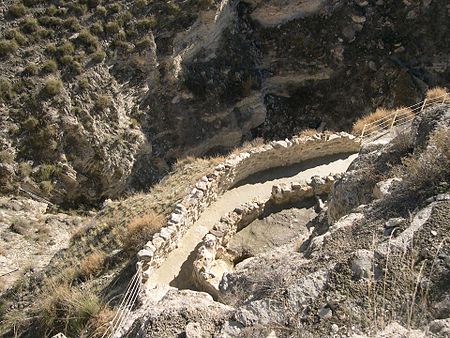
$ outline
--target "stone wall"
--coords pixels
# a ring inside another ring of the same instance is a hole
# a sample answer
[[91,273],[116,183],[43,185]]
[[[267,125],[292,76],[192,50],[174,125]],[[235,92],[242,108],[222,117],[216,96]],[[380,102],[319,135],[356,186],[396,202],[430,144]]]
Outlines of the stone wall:
[[[192,190],[181,202],[177,204],[174,211],[169,217],[168,223],[138,253],[138,264],[142,267],[144,283],[146,281],[154,269],[160,266],[170,252],[177,247],[178,242],[189,228],[199,217],[202,212],[223,193],[241,181],[254,173],[281,166],[287,166],[309,160],[344,153],[353,153],[359,151],[359,141],[353,136],[344,132],[330,134],[326,133],[303,137],[295,137],[290,140],[277,141],[245,151],[237,155],[231,155],[221,164],[217,165],[214,171],[201,178]],[[286,193],[299,193],[295,188],[291,187]]]
[[206,235],[197,251],[197,256],[193,264],[193,279],[198,288],[203,291],[207,292],[216,298],[220,298],[219,287],[223,274],[233,271],[232,262],[236,260],[235,254],[227,249],[228,244],[235,234],[257,219],[261,217],[269,210],[276,206],[293,204],[312,197],[321,195],[330,192],[332,184],[335,180],[335,176],[328,176],[323,178],[315,176],[305,183],[295,182],[287,184],[273,185],[271,197],[265,201],[255,201],[245,203],[222,217],[219,223],[214,225],[213,229]]

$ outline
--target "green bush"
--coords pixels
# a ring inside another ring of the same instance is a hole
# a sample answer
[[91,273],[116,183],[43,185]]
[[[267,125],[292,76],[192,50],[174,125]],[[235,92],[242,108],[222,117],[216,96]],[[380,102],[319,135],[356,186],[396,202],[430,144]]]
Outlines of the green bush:
[[45,83],[43,90],[45,94],[46,94],[49,96],[54,96],[62,92],[63,86],[62,81],[56,78],[49,78]]
[[39,166],[38,170],[34,176],[35,176],[35,178],[38,182],[49,181],[53,178],[57,177],[61,172],[61,169],[55,165],[51,164],[43,164]]
[[70,17],[66,19],[65,19],[63,23],[65,27],[69,29],[74,32],[77,32],[81,30],[82,28],[81,24],[80,24],[78,19],[75,17]]
[[48,195],[53,191],[54,187],[52,182],[50,181],[42,181],[41,183],[40,181],[39,187],[41,191],[44,195]]
[[80,32],[77,38],[77,41],[82,44],[87,48],[90,50],[94,51],[96,50],[98,45],[98,41],[96,37],[89,32],[89,31],[85,29]]
[[27,10],[25,6],[23,4],[19,3],[18,4],[14,4],[10,6],[8,12],[12,17],[17,18],[23,17],[23,16],[27,14]]
[[112,44],[114,48],[118,50],[119,53],[124,54],[128,54],[132,52],[133,48],[133,46],[129,43],[128,42],[117,39],[115,40],[114,40]]
[[118,3],[114,3],[107,5],[107,9],[110,15],[111,14],[115,14],[119,13],[122,9],[122,6]]
[[53,73],[57,71],[58,69],[57,63],[54,60],[50,59],[51,60],[47,60],[42,67],[42,72],[47,73]]
[[101,22],[97,21],[98,22],[95,22],[91,25],[90,30],[93,34],[99,35],[104,32],[103,27],[103,26]]
[[71,4],[69,8],[72,13],[77,16],[82,16],[86,14],[88,9],[86,5],[85,4],[77,3],[73,3],[75,4]]
[[32,167],[30,163],[26,162],[21,162],[18,167],[19,169],[19,174],[21,178],[24,178],[29,177],[32,171]]
[[82,78],[78,80],[78,85],[80,90],[85,90],[89,88],[89,80],[86,78]]
[[181,10],[179,6],[176,4],[172,2],[168,2],[166,5],[167,7],[167,11],[170,15],[174,15],[178,14]]
[[2,78],[0,78],[0,101],[4,101],[11,100],[15,95],[14,90],[13,92],[12,86],[9,80]]
[[28,40],[19,30],[15,29],[11,29],[5,33],[5,36],[7,39],[14,40],[20,45],[24,45]]
[[40,16],[38,19],[38,21],[40,25],[48,28],[51,27],[55,28],[63,25],[63,20],[57,17],[49,16]]
[[107,54],[103,51],[96,51],[92,56],[92,61],[96,63],[100,63],[105,59],[106,55]]
[[136,0],[135,2],[135,6],[138,10],[142,10],[148,5],[147,0]]
[[55,5],[51,5],[45,9],[45,14],[51,16],[55,16],[57,14],[58,10]]
[[4,150],[0,151],[0,163],[9,164],[13,163],[15,157],[13,153],[9,150]]
[[121,27],[117,21],[114,21],[106,23],[104,28],[107,33],[110,34],[115,34],[119,32]]
[[102,17],[106,16],[107,13],[107,9],[103,6],[99,6],[101,5],[97,6],[95,12],[97,16]]
[[138,30],[147,30],[155,27],[157,23],[157,20],[153,17],[148,17],[137,21],[136,26]]
[[26,33],[30,34],[37,31],[39,27],[38,21],[35,19],[31,17],[27,17],[21,21],[20,24],[22,31]]
[[79,62],[74,60],[68,66],[69,70],[73,73],[77,74],[81,74],[83,70],[83,68],[82,66]]
[[59,57],[59,61],[62,65],[67,66],[73,63],[74,61],[73,57],[70,55],[65,55],[60,58]]
[[31,116],[22,122],[22,128],[23,128],[29,131],[34,129],[39,125],[39,121],[33,116]]
[[135,46],[137,50],[145,50],[152,46],[152,44],[153,44],[151,39],[147,37],[144,38],[136,42]]
[[13,53],[16,52],[19,47],[16,41],[14,40],[6,40],[2,39],[1,41],[0,39],[0,57],[3,57],[8,56]]
[[75,48],[73,44],[70,41],[66,41],[56,48],[56,54],[60,56],[71,55],[75,52]]
[[98,95],[95,102],[94,107],[95,110],[99,111],[103,111],[111,105],[111,97],[107,95]]
[[33,76],[37,74],[38,72],[38,66],[34,63],[29,63],[25,68],[23,73],[27,76]]

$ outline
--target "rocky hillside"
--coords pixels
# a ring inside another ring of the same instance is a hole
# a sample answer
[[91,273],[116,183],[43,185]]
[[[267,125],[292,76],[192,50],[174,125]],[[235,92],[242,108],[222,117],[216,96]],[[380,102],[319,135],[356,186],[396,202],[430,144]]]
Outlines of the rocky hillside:
[[[450,110],[448,105],[440,105],[416,118],[411,129],[401,132],[392,140],[385,139],[365,145],[346,173],[337,178],[328,197],[322,194],[318,200],[305,199],[302,203],[280,205],[265,212],[249,224],[246,220],[254,211],[247,213],[256,203],[249,203],[222,217],[221,222],[204,240],[206,247],[198,247],[199,256],[210,264],[216,259],[216,270],[198,270],[210,279],[218,280],[213,293],[203,282],[182,291],[169,286],[149,289],[136,313],[136,319],[127,337],[374,337],[450,337],[449,275],[450,231]],[[283,191],[287,194],[295,194],[292,187],[274,187],[273,197]],[[239,220],[233,236],[225,230],[233,218]],[[312,187],[326,186],[326,181],[316,177],[311,183]],[[308,189],[297,182],[297,191],[305,193]],[[208,254],[208,247],[216,250],[214,255]]]
[[320,0],[278,2],[274,1],[214,1],[80,0],[68,2],[61,0],[7,0],[0,3],[0,187],[3,193],[37,196],[66,207],[97,204],[106,198],[120,196],[123,192],[144,189],[166,174],[176,159],[190,154],[198,156],[220,153],[254,137],[283,138],[306,128],[348,129],[355,118],[382,104],[389,106],[415,103],[429,85],[448,85],[448,6],[444,0],[411,1],[377,0],[362,1]]

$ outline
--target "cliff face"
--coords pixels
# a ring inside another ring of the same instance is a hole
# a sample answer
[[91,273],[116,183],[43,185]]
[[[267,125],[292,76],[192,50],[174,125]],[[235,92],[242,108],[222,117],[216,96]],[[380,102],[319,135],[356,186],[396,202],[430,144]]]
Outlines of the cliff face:
[[[428,85],[448,84],[448,14],[444,0],[414,2],[380,1],[246,1],[232,0],[213,3],[118,1],[102,4],[98,1],[80,1],[70,5],[57,1],[54,6],[37,1],[27,1],[23,14],[10,10],[18,1],[5,2],[2,6],[2,41],[16,41],[10,52],[1,54],[1,132],[2,162],[0,166],[2,190],[7,193],[23,189],[59,203],[95,203],[105,198],[118,196],[126,190],[144,189],[164,175],[176,159],[189,154],[200,155],[225,151],[252,137],[283,138],[305,128],[347,129],[355,118],[379,105],[407,105],[415,102]],[[62,81],[52,85],[48,79]],[[48,60],[56,62],[54,68]]]

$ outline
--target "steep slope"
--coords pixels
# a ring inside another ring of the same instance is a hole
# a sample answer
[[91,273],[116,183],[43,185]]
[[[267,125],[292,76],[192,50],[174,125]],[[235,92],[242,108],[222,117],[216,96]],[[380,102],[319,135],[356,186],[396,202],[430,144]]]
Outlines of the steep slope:
[[400,105],[415,102],[428,85],[448,85],[448,11],[444,0],[414,2],[382,1],[290,1],[286,3],[250,1],[121,1],[79,0],[74,2],[34,0],[9,0],[1,3],[0,66],[2,72],[0,83],[1,190],[12,194],[29,192],[63,205],[96,204],[108,197],[117,197],[125,191],[146,188],[164,175],[175,160],[188,154],[199,155],[223,152],[252,137],[283,138],[305,128],[348,129],[353,119],[379,105]]

